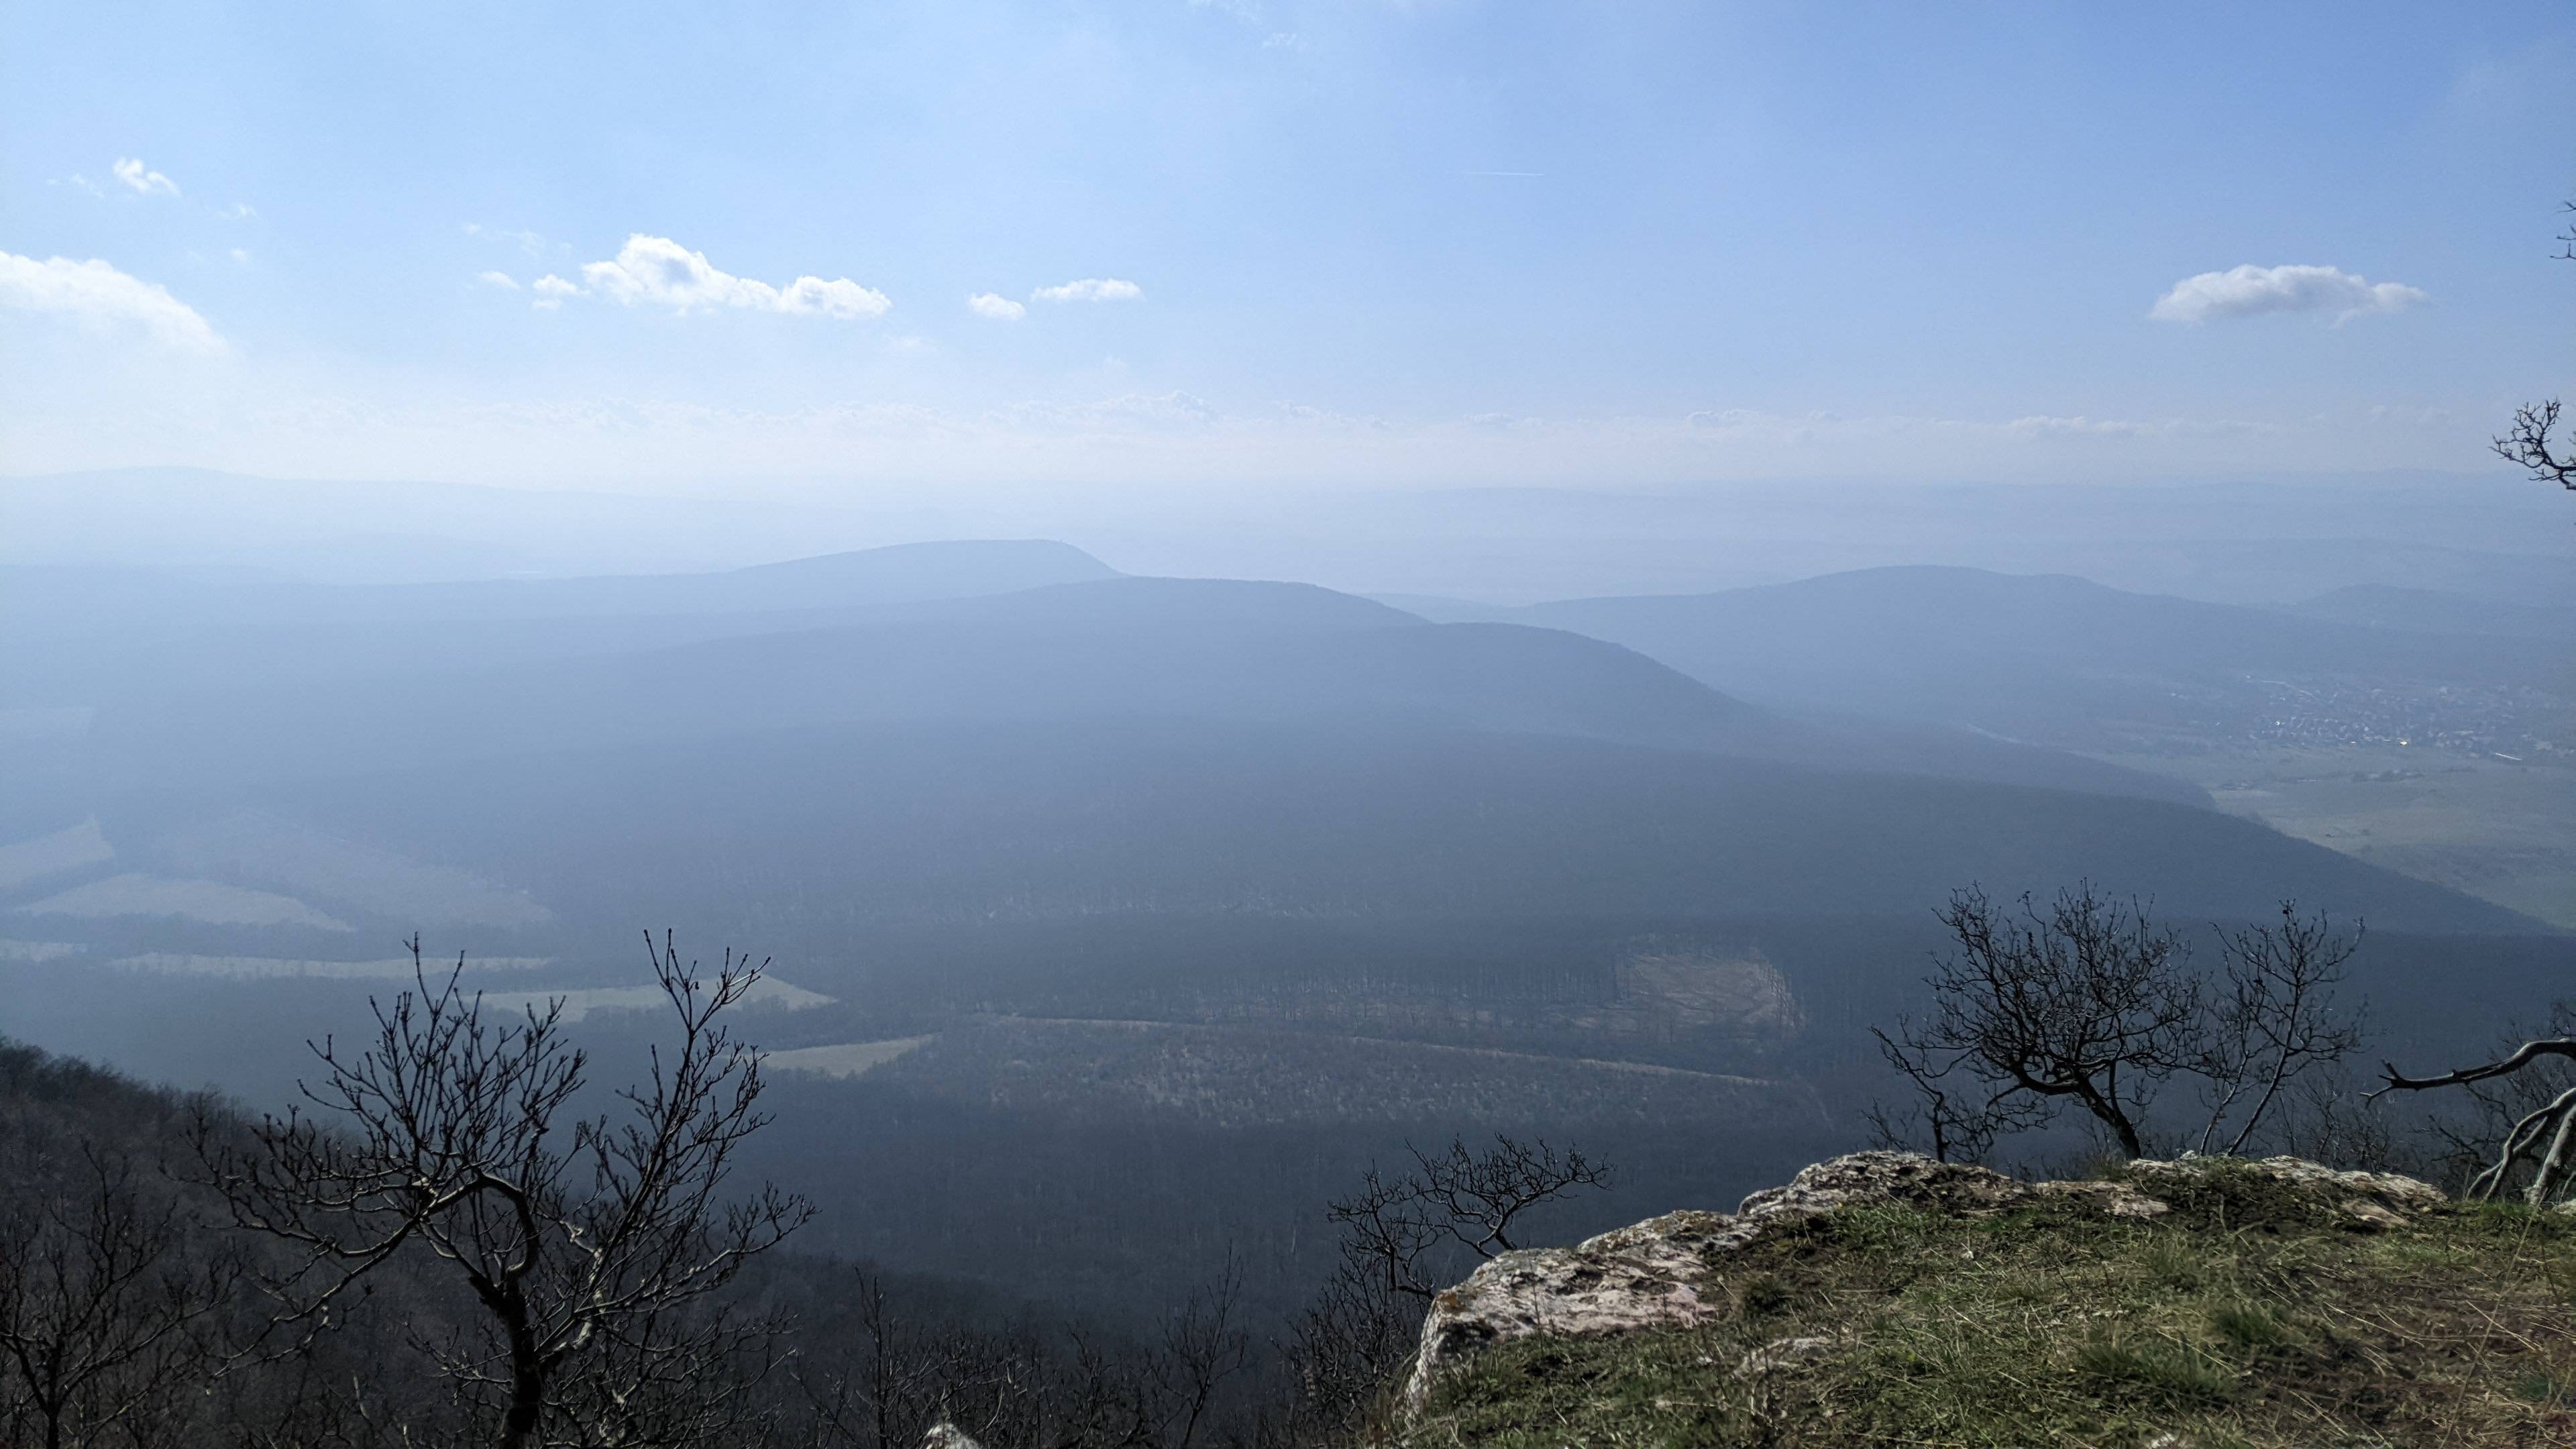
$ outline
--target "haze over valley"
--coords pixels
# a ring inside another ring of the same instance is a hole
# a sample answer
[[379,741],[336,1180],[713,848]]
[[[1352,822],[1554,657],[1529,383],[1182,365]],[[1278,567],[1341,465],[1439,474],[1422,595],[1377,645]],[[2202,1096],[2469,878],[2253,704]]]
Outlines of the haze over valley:
[[[1050,1299],[1182,1292],[1205,1263],[1165,1250],[1174,1218],[1216,1239],[1293,1245],[1300,1214],[1373,1153],[1455,1132],[1533,1129],[1626,1148],[1632,1176],[1589,1208],[1601,1222],[1673,1197],[1724,1198],[1847,1139],[1878,1086],[1867,1028],[1912,995],[1939,932],[1928,905],[1969,880],[2009,892],[2098,878],[2186,919],[2252,920],[2286,897],[2371,927],[2365,990],[2413,1044],[2463,1050],[2490,1031],[2496,1002],[2548,995],[2576,917],[2570,655],[2547,627],[2562,596],[2435,589],[2421,573],[2265,604],[2121,589],[2074,577],[1925,562],[1711,591],[1486,604],[1388,586],[1375,598],[1295,581],[1139,576],[1065,540],[908,542],[718,570],[344,582],[340,549],[246,565],[215,547],[192,565],[66,518],[67,479],[12,491],[25,542],[5,573],[11,774],[0,873],[16,1033],[130,1069],[271,1098],[307,1071],[298,1046],[410,977],[389,946],[419,931],[498,1006],[561,997],[578,1029],[612,1043],[652,1021],[631,942],[640,923],[677,923],[778,959],[746,1010],[776,1070],[778,1173],[835,1204],[813,1241]],[[222,479],[208,485],[397,556],[429,554],[368,513],[415,492]],[[1037,1182],[1054,1229],[1015,1252],[960,1224],[1034,1208]],[[2394,536],[2445,480],[2375,484]],[[1284,1247],[1255,1274],[1286,1297],[1304,1262]],[[195,487],[178,477],[101,479],[112,490]]]
[[1196,0],[405,9],[27,2],[0,24],[0,1444],[261,1449],[1285,1449],[1589,1445],[2562,1443],[2571,1431],[2576,1172],[2576,389],[2570,17],[2552,6],[2156,11]]

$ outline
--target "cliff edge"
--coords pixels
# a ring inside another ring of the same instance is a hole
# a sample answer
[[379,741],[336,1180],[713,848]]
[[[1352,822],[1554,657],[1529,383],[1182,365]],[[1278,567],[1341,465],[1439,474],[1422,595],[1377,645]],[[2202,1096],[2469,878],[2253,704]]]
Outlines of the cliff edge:
[[1513,1252],[1488,1263],[1434,1301],[1392,1435],[1403,1444],[1980,1445],[2154,1446],[2567,1444],[2576,1431],[2576,1214],[2459,1203],[2412,1177],[2339,1171],[2296,1159],[2140,1161],[2101,1181],[2030,1183],[1909,1153],[1865,1152],[1810,1166],[1785,1187],[1754,1193],[1734,1214],[1678,1211],[1565,1248]]

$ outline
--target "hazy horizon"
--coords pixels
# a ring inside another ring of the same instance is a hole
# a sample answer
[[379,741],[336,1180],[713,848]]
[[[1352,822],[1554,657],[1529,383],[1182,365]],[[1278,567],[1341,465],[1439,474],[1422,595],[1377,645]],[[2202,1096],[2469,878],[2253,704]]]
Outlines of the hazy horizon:
[[1595,486],[1778,476],[2000,481],[2474,466],[2500,413],[2571,378],[2560,344],[2572,312],[2546,243],[2576,116],[2563,85],[2576,28],[2551,5],[2057,15],[1654,5],[1593,9],[1245,0],[1031,7],[979,2],[860,10],[809,5],[632,28],[585,7],[282,16],[258,7],[17,7],[0,68],[0,315],[9,333],[0,427],[15,472],[178,464],[269,475],[717,486],[737,477],[821,480],[867,501],[1003,480],[1097,490],[1195,481]]

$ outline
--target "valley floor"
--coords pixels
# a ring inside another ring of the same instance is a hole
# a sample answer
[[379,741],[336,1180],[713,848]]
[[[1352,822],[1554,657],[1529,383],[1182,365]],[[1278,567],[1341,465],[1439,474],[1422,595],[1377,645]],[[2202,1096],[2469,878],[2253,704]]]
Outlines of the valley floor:
[[2194,754],[2108,755],[2112,763],[2180,776],[2209,790],[2220,808],[2370,863],[2462,891],[2561,927],[2576,929],[2576,768],[2400,746],[2268,747],[2240,746]]

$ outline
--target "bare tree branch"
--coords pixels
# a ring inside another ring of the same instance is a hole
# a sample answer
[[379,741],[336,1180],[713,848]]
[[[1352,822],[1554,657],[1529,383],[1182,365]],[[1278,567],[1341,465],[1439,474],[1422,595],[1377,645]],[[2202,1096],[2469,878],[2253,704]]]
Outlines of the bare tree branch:
[[2196,1072],[2203,1080],[2207,1115],[2198,1139],[2199,1151],[2241,1155],[2255,1138],[2285,1090],[2313,1070],[2339,1063],[2360,1047],[2365,1035],[2359,1012],[2347,1019],[2336,1010],[2336,996],[2347,977],[2345,967],[2362,945],[2364,927],[2348,938],[2337,934],[2324,913],[2302,919],[2293,901],[2281,902],[2278,923],[2219,933],[2221,951],[2226,963]]
[[1898,1109],[1874,1103],[1866,1115],[1879,1142],[1914,1146],[1924,1137],[1941,1160],[1983,1161],[2002,1134],[2047,1126],[2069,1107],[2080,1109],[2131,1159],[2143,1155],[2152,1112],[2166,1084],[2177,1075],[2199,1081],[2204,1111],[2196,1136],[2200,1151],[2243,1153],[2272,1119],[2285,1091],[2314,1071],[2342,1062],[2363,1040],[2359,1019],[2342,1016],[2335,1000],[2361,936],[2339,936],[2324,915],[2301,918],[2294,902],[2282,902],[2278,922],[2219,934],[2224,970],[2213,976],[2194,968],[2184,940],[2152,922],[2143,904],[2112,900],[2082,881],[2042,909],[2028,894],[2004,909],[1973,885],[1958,891],[1938,916],[1956,943],[1926,982],[1933,996],[1931,1015],[1873,1029],[1885,1060],[1913,1087],[1914,1106]]
[[264,1118],[243,1150],[202,1124],[195,1137],[201,1162],[239,1224],[291,1248],[290,1266],[265,1278],[280,1305],[277,1321],[310,1339],[351,1289],[399,1254],[427,1255],[469,1291],[482,1316],[442,1338],[417,1340],[465,1403],[495,1416],[501,1444],[698,1443],[728,1421],[748,1380],[738,1369],[759,1359],[768,1324],[738,1321],[706,1300],[811,1217],[807,1203],[769,1187],[729,1196],[732,1155],[764,1123],[757,1052],[732,1036],[723,1014],[743,1000],[768,964],[728,953],[712,979],[679,957],[669,933],[647,944],[655,980],[673,1011],[679,1040],[654,1049],[646,1082],[617,1093],[625,1112],[572,1120],[569,1108],[585,1084],[587,1057],[565,1038],[560,998],[496,1025],[462,984],[464,960],[438,977],[428,972],[414,938],[415,988],[375,1007],[376,1034],[354,1058],[328,1039],[313,1048],[325,1071],[304,1093],[316,1113]]
[[2125,1156],[2143,1156],[2143,1121],[2163,1082],[2196,1062],[2195,1027],[2207,1009],[2201,982],[2182,968],[2189,950],[2175,934],[2154,926],[2142,905],[2109,900],[2084,881],[2042,909],[2026,894],[2007,912],[1974,886],[1960,889],[1938,916],[1957,944],[1926,981],[1935,996],[1932,1016],[1879,1035],[1888,1059],[1921,1087],[1957,1076],[1974,1091],[1959,1093],[1961,1105],[1938,1109],[1972,1141],[1998,1124],[2030,1127],[2051,1119],[2064,1104],[2077,1106],[2110,1133]]
[[1327,1205],[1328,1218],[1344,1229],[1343,1252],[1356,1268],[1378,1280],[1389,1293],[1427,1301],[1443,1286],[1427,1259],[1442,1245],[1464,1249],[1485,1260],[1516,1248],[1514,1223],[1529,1209],[1585,1189],[1609,1186],[1613,1168],[1571,1148],[1561,1152],[1539,1139],[1527,1143],[1500,1135],[1480,1154],[1456,1138],[1439,1154],[1408,1148],[1416,1170],[1389,1178],[1372,1164],[1356,1191]]
[[[2508,431],[2492,440],[2493,450],[2504,460],[2524,469],[2534,479],[2576,492],[2576,450],[2562,451],[2552,436],[2560,416],[2560,401],[2552,399],[2518,408]],[[2558,237],[2561,244],[2560,259],[2576,260],[2576,223]],[[2576,214],[2576,200],[2563,206],[2564,211]]]
[[[242,1272],[242,1257],[227,1245],[198,1241],[177,1201],[155,1202],[135,1180],[131,1162],[84,1145],[78,1169],[0,1214],[0,1435],[48,1449],[74,1444],[163,1444],[185,1428],[174,1403],[214,1379],[224,1351],[211,1332],[211,1316],[230,1302]],[[21,1159],[12,1170],[26,1173],[38,1165]]]
[[[2568,1086],[2513,1119],[2487,1165],[2470,1178],[2465,1194],[2475,1200],[2490,1200],[2501,1195],[2517,1170],[2529,1162],[2533,1173],[2523,1193],[2532,1205],[2546,1204],[2571,1186],[2571,1154],[2576,1154],[2576,1086]],[[2477,1084],[2516,1076],[2552,1060],[2576,1059],[2576,1036],[2529,1040],[2499,1060],[2430,1077],[2407,1077],[2391,1063],[2384,1066],[2384,1085],[2373,1097],[2395,1090],[2418,1091]]]
[[2576,447],[2562,452],[2553,435],[2560,417],[2561,404],[2556,398],[2518,408],[2507,432],[2492,439],[2491,449],[2506,461],[2525,470],[2536,481],[2554,483],[2576,492]]

